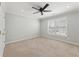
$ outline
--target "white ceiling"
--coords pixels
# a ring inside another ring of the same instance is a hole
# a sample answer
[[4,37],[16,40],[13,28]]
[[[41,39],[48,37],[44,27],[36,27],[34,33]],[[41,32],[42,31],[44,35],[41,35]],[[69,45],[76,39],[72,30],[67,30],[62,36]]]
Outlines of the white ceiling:
[[32,9],[32,7],[43,6],[47,3],[45,2],[5,2],[6,4],[5,3],[6,8],[7,9],[5,9],[7,13],[12,13],[20,15],[27,17],[28,16],[29,17],[34,16],[32,17],[44,17],[52,15],[55,15],[60,13],[67,12],[67,11],[75,9],[79,7],[79,2],[47,2],[51,5],[50,6],[46,8],[49,10],[52,10],[52,12],[43,13],[45,14],[43,16],[39,14],[41,13],[34,14],[32,13],[37,11],[34,9]]

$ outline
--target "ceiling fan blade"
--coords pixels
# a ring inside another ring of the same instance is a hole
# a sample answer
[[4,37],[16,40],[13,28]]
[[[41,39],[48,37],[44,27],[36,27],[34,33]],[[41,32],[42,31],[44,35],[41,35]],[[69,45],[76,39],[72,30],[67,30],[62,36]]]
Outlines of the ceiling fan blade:
[[41,6],[36,6],[39,8],[41,8]]
[[50,10],[45,10],[42,12],[53,12]]
[[38,10],[40,10],[34,7],[31,8]]
[[46,9],[49,5],[50,4],[46,4],[42,9],[42,10]]
[[39,13],[39,11],[35,12],[33,14]]

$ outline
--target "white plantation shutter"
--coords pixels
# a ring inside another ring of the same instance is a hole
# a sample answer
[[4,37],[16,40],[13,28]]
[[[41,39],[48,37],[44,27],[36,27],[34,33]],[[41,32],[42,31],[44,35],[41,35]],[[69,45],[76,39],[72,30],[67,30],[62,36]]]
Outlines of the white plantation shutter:
[[49,20],[48,23],[48,33],[52,35],[56,35],[67,36],[67,22],[66,18],[62,18],[60,19]]

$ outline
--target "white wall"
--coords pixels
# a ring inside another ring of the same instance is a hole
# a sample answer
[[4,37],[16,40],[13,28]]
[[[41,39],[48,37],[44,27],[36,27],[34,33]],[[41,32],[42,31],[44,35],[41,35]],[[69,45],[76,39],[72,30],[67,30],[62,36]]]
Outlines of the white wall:
[[69,38],[67,40],[78,43],[79,45],[79,12],[72,14],[68,16],[68,23],[69,21],[68,25],[69,23],[68,30],[68,34]]
[[33,17],[26,17],[28,16],[24,17],[19,15],[14,14],[6,13],[6,23],[5,21],[6,27],[6,43],[10,43],[10,42],[19,40],[24,39],[31,39],[31,38],[39,36],[39,33],[40,29],[39,31],[40,25],[39,20]]
[[[74,12],[67,13],[60,15],[54,17],[54,16],[47,18],[46,18],[41,19],[40,23],[41,21],[41,36],[53,39],[62,40],[71,42],[75,43],[79,43],[79,25],[78,27],[79,23],[79,11],[72,11]],[[59,19],[59,18],[63,18],[64,17],[68,17],[66,19],[68,22],[68,34],[67,32],[68,37],[59,36],[53,35],[49,35],[47,30],[48,24],[47,25],[48,20]]]

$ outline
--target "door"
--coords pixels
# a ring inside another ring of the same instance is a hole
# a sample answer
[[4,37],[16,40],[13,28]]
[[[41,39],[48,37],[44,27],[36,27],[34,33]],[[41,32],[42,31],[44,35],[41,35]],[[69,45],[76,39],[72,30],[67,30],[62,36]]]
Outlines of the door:
[[4,13],[1,6],[0,7],[0,57],[3,56],[4,49],[5,43],[4,45],[5,37],[5,32],[4,34],[5,28],[5,22]]

